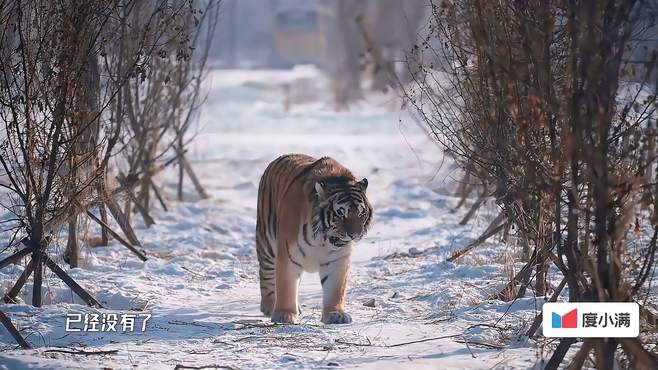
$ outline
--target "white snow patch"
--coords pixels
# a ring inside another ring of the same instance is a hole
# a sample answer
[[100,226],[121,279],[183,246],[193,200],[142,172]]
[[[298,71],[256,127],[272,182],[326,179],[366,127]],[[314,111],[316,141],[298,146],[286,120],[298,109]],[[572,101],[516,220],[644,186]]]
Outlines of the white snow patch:
[[[68,273],[107,307],[99,310],[88,307],[51,273],[46,274],[44,288],[47,303],[41,308],[30,307],[31,285],[24,287],[16,305],[1,305],[36,349],[19,350],[5,330],[0,328],[0,368],[173,368],[178,364],[200,366],[213,364],[238,368],[354,368],[397,369],[401,367],[466,369],[529,368],[539,363],[539,351],[533,343],[514,343],[515,336],[526,329],[543,299],[523,298],[511,305],[487,298],[509,280],[502,265],[505,247],[493,241],[472,252],[483,264],[469,265],[444,262],[446,255],[476,238],[495,214],[485,209],[466,226],[458,225],[466,209],[452,210],[458,201],[448,195],[456,170],[408,116],[396,110],[400,101],[390,94],[370,94],[348,112],[332,113],[326,77],[310,66],[286,71],[216,71],[211,74],[213,84],[189,158],[212,199],[200,200],[188,182],[185,189],[186,202],[175,202],[176,180],[174,171],[158,175],[163,184],[169,212],[154,206],[153,216],[157,224],[147,228],[138,220],[137,233],[150,259],[143,263],[114,240],[108,247],[83,248],[89,263]],[[369,178],[368,194],[376,212],[371,232],[355,249],[346,306],[355,321],[352,325],[330,326],[319,323],[321,294],[318,275],[305,275],[301,288],[302,324],[294,326],[273,325],[259,313],[259,292],[254,237],[258,181],[267,164],[281,154],[295,152],[334,157],[359,176]],[[122,333],[65,333],[65,315],[70,312],[93,313],[152,313],[146,332]],[[287,84],[294,90],[311,89],[309,101],[299,100],[285,113],[281,86]],[[18,277],[24,266],[11,266],[0,271],[0,285],[7,290]],[[97,351],[118,350],[115,354],[84,356],[48,351],[62,347]]]

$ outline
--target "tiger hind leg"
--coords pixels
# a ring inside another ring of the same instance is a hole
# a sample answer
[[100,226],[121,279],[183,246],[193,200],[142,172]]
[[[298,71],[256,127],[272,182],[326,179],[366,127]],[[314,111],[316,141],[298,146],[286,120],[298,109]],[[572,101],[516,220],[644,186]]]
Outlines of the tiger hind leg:
[[268,317],[272,314],[276,298],[275,291],[275,273],[274,256],[269,255],[270,248],[268,248],[269,241],[265,238],[261,237],[257,235],[256,239],[257,245],[257,255],[259,263],[259,274],[260,284],[261,300],[260,309],[263,314]]
[[[286,256],[281,253],[276,258],[276,296],[275,307],[271,317],[272,322],[293,324],[297,322],[301,311],[298,301],[298,290],[302,273],[303,271],[302,266],[291,258],[289,252]],[[280,252],[283,248],[278,249]]]

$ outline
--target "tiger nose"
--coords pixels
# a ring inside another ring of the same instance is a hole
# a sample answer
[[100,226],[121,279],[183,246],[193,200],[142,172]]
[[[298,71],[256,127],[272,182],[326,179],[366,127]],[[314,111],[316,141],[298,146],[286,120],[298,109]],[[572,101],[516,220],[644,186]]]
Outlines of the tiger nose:
[[354,239],[360,235],[361,233],[361,229],[360,225],[356,224],[351,224],[346,226],[346,233],[350,238]]

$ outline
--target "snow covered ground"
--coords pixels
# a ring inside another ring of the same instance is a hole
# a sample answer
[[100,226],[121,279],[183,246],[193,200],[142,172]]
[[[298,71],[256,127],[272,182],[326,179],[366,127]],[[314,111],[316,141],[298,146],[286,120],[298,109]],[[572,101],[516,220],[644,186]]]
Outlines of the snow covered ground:
[[[512,304],[487,299],[510,279],[504,263],[515,256],[508,246],[490,241],[455,263],[445,262],[446,255],[477,237],[495,214],[489,206],[466,226],[458,225],[466,209],[453,210],[457,200],[450,196],[457,173],[411,118],[399,111],[400,101],[391,95],[373,94],[346,113],[334,113],[326,93],[326,79],[313,68],[303,67],[288,71],[214,71],[209,95],[190,157],[211,199],[201,201],[187,183],[185,202],[174,202],[175,180],[174,171],[160,175],[167,194],[168,213],[156,206],[153,214],[157,224],[147,229],[136,214],[137,232],[150,259],[143,263],[115,241],[109,247],[83,248],[84,267],[70,270],[70,274],[108,308],[99,310],[89,308],[57,279],[48,274],[44,289],[46,306],[36,309],[27,304],[1,305],[36,349],[18,350],[8,333],[0,327],[0,369],[41,368],[133,368],[172,369],[178,365],[235,368],[340,368],[523,369],[541,366],[542,350],[536,343],[519,341],[543,299],[523,298]],[[346,307],[355,321],[350,325],[321,325],[319,276],[305,274],[301,289],[302,316],[300,325],[274,325],[259,313],[259,293],[254,238],[257,187],[260,176],[269,162],[281,154],[293,152],[332,156],[369,182],[368,194],[375,210],[374,225],[368,237],[355,247]],[[112,313],[152,314],[144,333],[65,332],[66,313]],[[0,270],[0,287],[7,289],[24,268],[17,265]],[[87,356],[52,351],[61,349],[118,352]],[[30,302],[31,280],[19,296],[22,302]],[[61,252],[65,238],[52,248]],[[98,230],[89,225],[90,235]],[[288,84],[289,98],[283,97]]]

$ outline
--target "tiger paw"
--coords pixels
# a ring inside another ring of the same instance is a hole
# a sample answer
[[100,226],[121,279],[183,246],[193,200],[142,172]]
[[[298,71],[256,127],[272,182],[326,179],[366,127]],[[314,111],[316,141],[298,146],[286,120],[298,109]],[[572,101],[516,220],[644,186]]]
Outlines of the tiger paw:
[[271,321],[275,323],[281,323],[294,324],[297,322],[298,316],[297,312],[293,312],[280,310],[275,309],[271,316]]
[[330,312],[323,312],[321,321],[326,324],[351,324],[352,320],[351,316],[347,313],[343,311],[332,311]]
[[264,316],[271,316],[274,306],[274,301],[270,299],[264,297],[261,301],[260,309]]

